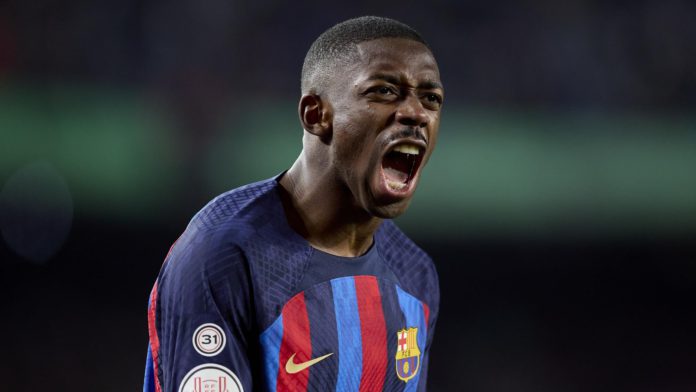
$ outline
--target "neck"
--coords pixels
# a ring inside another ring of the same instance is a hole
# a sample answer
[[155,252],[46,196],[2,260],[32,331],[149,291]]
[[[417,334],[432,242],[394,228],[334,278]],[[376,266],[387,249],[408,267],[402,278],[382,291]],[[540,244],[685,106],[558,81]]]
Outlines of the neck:
[[341,184],[337,184],[334,174],[326,172],[312,171],[302,154],[280,181],[284,209],[290,226],[316,248],[330,254],[347,257],[355,257],[364,254],[373,243],[373,236],[382,221],[359,207]]

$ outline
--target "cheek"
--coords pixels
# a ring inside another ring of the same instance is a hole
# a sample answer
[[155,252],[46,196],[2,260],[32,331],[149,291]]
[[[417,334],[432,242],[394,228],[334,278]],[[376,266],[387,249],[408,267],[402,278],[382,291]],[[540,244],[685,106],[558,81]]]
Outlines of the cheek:
[[437,116],[437,117],[433,119],[431,123],[432,125],[430,128],[430,141],[428,142],[432,143],[433,147],[434,147],[437,140],[438,135],[439,131],[439,127],[440,123],[439,116]]
[[373,112],[370,110],[355,110],[336,117],[334,123],[334,138],[336,143],[335,148],[343,155],[357,158],[369,153],[375,142],[375,126],[373,118]]
[[360,171],[363,163],[370,159],[365,156],[369,153],[369,149],[362,131],[355,123],[335,131],[334,138],[334,146],[333,146],[335,162],[338,167],[344,171],[351,172]]

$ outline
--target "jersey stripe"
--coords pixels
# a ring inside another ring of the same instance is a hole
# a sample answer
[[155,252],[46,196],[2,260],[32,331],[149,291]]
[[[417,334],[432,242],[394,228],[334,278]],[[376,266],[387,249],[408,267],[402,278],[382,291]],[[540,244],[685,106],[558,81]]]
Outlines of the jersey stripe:
[[277,378],[279,370],[279,363],[280,349],[283,333],[283,328],[282,313],[274,322],[274,323],[263,332],[260,337],[260,342],[264,353],[263,358],[264,375],[267,389],[272,390],[277,384]]
[[282,313],[283,332],[279,357],[279,369],[276,390],[304,392],[307,388],[309,371],[304,370],[290,375],[286,370],[286,364],[292,355],[295,354],[293,359],[295,363],[302,363],[312,359],[312,352],[309,321],[306,309],[304,293],[303,291],[290,300],[283,308]]
[[338,377],[336,385],[336,391],[358,391],[362,372],[362,345],[360,321],[354,277],[331,279],[339,350],[339,362]]
[[387,328],[386,345],[388,364],[386,368],[386,375],[383,390],[388,391],[402,391],[405,385],[404,382],[397,377],[395,366],[395,358],[397,351],[397,331],[402,330],[405,326],[405,319],[401,311],[395,286],[392,282],[382,280],[379,282],[380,292],[382,295],[382,307],[385,315],[385,319]]
[[331,286],[330,282],[324,282],[313,287],[313,289],[305,292],[305,300],[311,328],[313,332],[311,338],[313,358],[332,353],[332,355],[309,368],[309,377],[308,392],[326,392],[334,389],[336,384],[338,372],[338,341],[336,329],[336,323]]
[[386,346],[386,328],[378,284],[375,276],[356,276],[355,282],[360,318],[360,324],[362,340],[363,368],[360,383],[360,392],[373,391],[381,391],[383,387],[387,365]]
[[425,313],[421,301],[407,293],[397,286],[396,288],[399,304],[406,320],[406,328],[413,327],[418,328],[417,337],[417,341],[418,347],[421,353],[419,361],[419,368],[416,376],[407,382],[404,390],[405,392],[416,391],[418,386],[420,376],[424,357],[427,329],[425,325]]
[[429,308],[425,302],[421,302],[424,312],[424,321],[426,329],[426,333],[429,326]]
[[148,329],[150,344],[150,352],[152,356],[152,366],[155,390],[157,392],[161,392],[161,386],[159,380],[159,355],[160,343],[156,328],[156,312],[158,288],[158,282],[156,281],[151,292],[148,314]]

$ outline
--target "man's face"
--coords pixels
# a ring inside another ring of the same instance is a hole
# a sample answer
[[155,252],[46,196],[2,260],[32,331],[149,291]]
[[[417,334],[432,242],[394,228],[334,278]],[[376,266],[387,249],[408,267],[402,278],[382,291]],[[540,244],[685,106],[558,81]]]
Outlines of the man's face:
[[333,133],[330,148],[330,158],[339,178],[351,192],[357,205],[376,217],[393,218],[405,211],[417,186],[421,171],[434,148],[438,131],[443,94],[437,64],[430,51],[422,44],[411,40],[395,38],[383,38],[358,44],[358,59],[334,77],[329,93],[329,100],[333,110]]

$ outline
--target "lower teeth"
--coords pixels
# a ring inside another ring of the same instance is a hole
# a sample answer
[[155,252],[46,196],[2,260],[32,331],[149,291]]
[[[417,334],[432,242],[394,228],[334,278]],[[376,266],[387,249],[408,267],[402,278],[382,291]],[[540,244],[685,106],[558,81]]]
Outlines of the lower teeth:
[[387,184],[391,189],[396,190],[401,190],[405,188],[406,186],[406,184],[404,183],[395,181],[387,180]]

